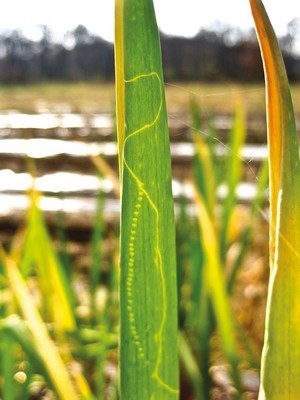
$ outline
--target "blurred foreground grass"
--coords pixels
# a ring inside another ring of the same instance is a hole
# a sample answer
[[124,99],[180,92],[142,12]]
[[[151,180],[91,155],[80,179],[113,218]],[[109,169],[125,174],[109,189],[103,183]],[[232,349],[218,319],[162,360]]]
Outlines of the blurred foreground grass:
[[[64,395],[65,382],[71,381],[79,398],[92,400],[97,399],[114,400],[118,398],[118,339],[120,330],[118,293],[120,285],[118,236],[120,227],[118,221],[111,226],[106,219],[105,209],[106,193],[99,192],[98,205],[87,243],[74,253],[74,240],[64,224],[64,214],[58,214],[55,227],[48,226],[38,206],[39,195],[34,191],[28,193],[30,201],[27,216],[0,252],[0,338],[0,397],[6,400],[46,398],[71,400],[70,394]],[[194,198],[189,199],[182,194],[177,203],[176,236],[178,310],[179,324],[181,399],[204,398],[219,399],[232,392],[249,392],[252,397],[257,394],[259,362],[263,338],[263,328],[267,281],[268,239],[264,208],[266,177],[259,172],[255,176],[259,190],[252,205],[239,204],[234,194],[242,176],[242,160],[238,155],[245,140],[246,115],[240,102],[231,116],[233,125],[229,133],[229,153],[220,159],[215,158],[213,139],[215,135],[213,120],[203,135],[202,102],[195,95],[193,107],[189,104],[190,125],[195,151],[192,170],[194,178],[190,183],[193,188]],[[224,203],[219,201],[217,193],[221,183],[225,183],[229,190]],[[103,176],[111,175],[101,166],[106,161],[102,160],[97,172]],[[38,172],[38,167],[28,162],[28,170]],[[243,378],[250,372],[254,377],[250,383]],[[55,343],[55,357],[46,357],[53,350],[51,343]],[[181,180],[187,180],[182,170]]]
[[[7,86],[0,86],[0,111],[10,109],[17,110],[21,112],[35,113],[39,111],[60,112],[77,112],[84,113],[111,112],[114,107],[114,83],[100,82],[51,83],[47,83]],[[188,113],[190,108],[190,101],[191,95],[196,98],[200,105],[202,110],[216,113],[229,113],[233,111],[235,98],[238,96],[243,98],[249,113],[261,112],[265,108],[264,89],[263,83],[250,84],[225,82],[219,83],[204,83],[190,82],[170,83],[166,82],[166,96],[169,113]],[[300,115],[300,83],[291,86],[296,115]]]

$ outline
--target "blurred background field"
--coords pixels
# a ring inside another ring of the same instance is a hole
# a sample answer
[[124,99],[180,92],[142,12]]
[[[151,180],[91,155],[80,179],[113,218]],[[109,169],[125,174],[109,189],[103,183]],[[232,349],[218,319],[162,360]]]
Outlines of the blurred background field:
[[[112,83],[94,82],[90,83],[49,83],[33,85],[2,87],[1,136],[1,173],[0,194],[2,207],[0,227],[2,244],[22,266],[23,277],[39,308],[44,320],[51,326],[50,333],[61,350],[67,345],[83,372],[96,398],[113,399],[117,394],[118,295],[118,248],[119,214],[117,165],[117,153],[113,112],[114,108],[114,87]],[[214,199],[213,224],[221,233],[224,222],[224,205],[229,204],[229,214],[226,218],[225,251],[222,267],[227,280],[229,296],[237,325],[237,352],[243,373],[244,390],[250,393],[248,399],[257,394],[260,351],[262,346],[264,313],[268,274],[268,237],[266,180],[261,190],[259,203],[255,202],[261,167],[266,156],[264,93],[262,84],[224,83],[218,84],[175,83],[166,85],[173,169],[173,188],[177,218],[179,312],[181,337],[182,399],[194,399],[201,386],[201,373],[205,383],[203,390],[212,391],[211,398],[220,398],[234,390],[222,355],[223,351],[216,334],[213,314],[205,317],[199,309],[203,292],[201,274],[203,258],[197,225],[197,208],[194,197],[194,185],[204,180],[213,180],[215,185],[211,193]],[[54,396],[52,382],[32,354],[28,354],[24,345],[15,339],[10,370],[6,371],[2,363],[2,374],[7,374],[1,390],[6,391],[7,380],[11,378],[15,396],[28,396],[33,399],[35,391],[46,396]],[[42,240],[55,250],[55,267],[65,275],[68,283],[64,290],[68,295],[76,328],[61,334],[62,321],[51,316],[57,306],[51,299],[55,288],[47,287],[48,295],[42,294],[49,275],[38,271],[50,256],[43,260],[46,253]],[[212,169],[199,175],[198,139],[211,157]],[[3,321],[9,325],[10,315],[22,314],[22,306],[11,307],[4,299],[2,306]],[[39,216],[32,210],[38,205],[29,199],[34,176],[36,188],[42,195],[38,203],[44,217]],[[235,127],[236,111],[243,104],[248,111]],[[239,173],[229,189],[231,170],[237,161]],[[3,274],[3,291],[10,293],[10,284]],[[238,144],[234,144],[234,135],[249,135]],[[236,192],[228,203],[228,191]],[[207,331],[201,333],[203,317]],[[24,382],[18,381],[21,371]],[[193,112],[192,98],[196,107]],[[193,368],[198,371],[195,378]]]
[[[114,109],[114,86],[113,82],[97,81],[91,82],[50,82],[21,85],[0,85],[0,111],[5,112],[11,110],[31,114],[42,112],[48,112],[59,113],[68,112],[84,114],[99,113],[112,113]],[[231,114],[235,98],[240,97],[246,105],[249,114],[257,114],[264,115],[265,96],[263,83],[248,83],[231,81],[210,83],[173,81],[166,81],[165,86],[168,111],[170,115],[175,113],[184,114],[188,113],[190,109],[190,101],[192,97],[196,98],[204,112],[209,113]],[[291,88],[296,115],[300,114],[299,104],[300,92],[300,84],[292,83]]]

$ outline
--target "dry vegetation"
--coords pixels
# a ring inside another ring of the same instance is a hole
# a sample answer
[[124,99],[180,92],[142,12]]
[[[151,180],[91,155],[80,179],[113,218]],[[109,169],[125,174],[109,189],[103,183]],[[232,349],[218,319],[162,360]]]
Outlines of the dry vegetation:
[[[0,111],[11,109],[31,113],[40,111],[61,112],[78,112],[82,113],[105,112],[110,112],[114,109],[115,97],[113,83],[98,82],[82,83],[47,83],[30,85],[10,86],[0,86]],[[217,113],[230,113],[237,98],[243,99],[249,113],[263,112],[264,108],[264,87],[262,83],[250,84],[224,82],[220,83],[176,83],[166,82],[166,95],[169,113],[188,113],[190,109],[190,103],[191,97],[195,97],[201,106],[202,110]],[[291,86],[296,115],[300,115],[300,84],[295,84]]]

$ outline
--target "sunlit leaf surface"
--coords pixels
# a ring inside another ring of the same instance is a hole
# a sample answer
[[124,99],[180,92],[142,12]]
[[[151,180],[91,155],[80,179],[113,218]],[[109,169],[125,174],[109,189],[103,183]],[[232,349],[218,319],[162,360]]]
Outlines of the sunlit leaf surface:
[[159,38],[152,1],[125,0],[116,2],[116,35],[118,135],[122,176],[121,254],[121,288],[120,292],[121,314],[120,370],[121,384],[121,398],[130,400],[151,399],[176,399],[178,395],[176,277],[174,218],[171,185],[171,177],[169,139],[162,72]]
[[276,37],[261,0],[250,0],[251,7],[262,54],[264,66],[266,85],[270,178],[270,277],[266,321],[265,341],[262,360],[262,378],[259,400],[290,399],[298,399],[300,390],[300,382],[299,378],[300,366],[300,307],[299,298],[300,276],[300,204],[299,200],[300,192],[300,177],[298,144],[293,107],[285,68]]

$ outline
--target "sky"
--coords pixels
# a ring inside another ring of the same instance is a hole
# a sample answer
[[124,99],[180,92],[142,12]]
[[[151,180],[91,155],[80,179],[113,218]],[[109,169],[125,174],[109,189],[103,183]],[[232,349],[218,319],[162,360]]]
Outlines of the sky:
[[[80,24],[84,25],[92,33],[99,35],[105,39],[113,41],[114,25],[113,21],[114,11],[114,0],[86,0],[82,1],[66,0],[9,0],[1,10],[0,19],[0,31],[19,29],[27,36],[39,40],[41,31],[37,26],[46,25],[50,27],[54,34],[55,39],[62,40],[66,31],[71,30]],[[202,28],[211,27],[217,23],[229,25],[247,30],[253,27],[253,23],[248,0],[154,0],[155,7],[158,24],[163,33],[192,37]],[[287,23],[296,18],[300,18],[299,0],[265,0],[264,3],[277,34],[282,36],[286,31]]]

